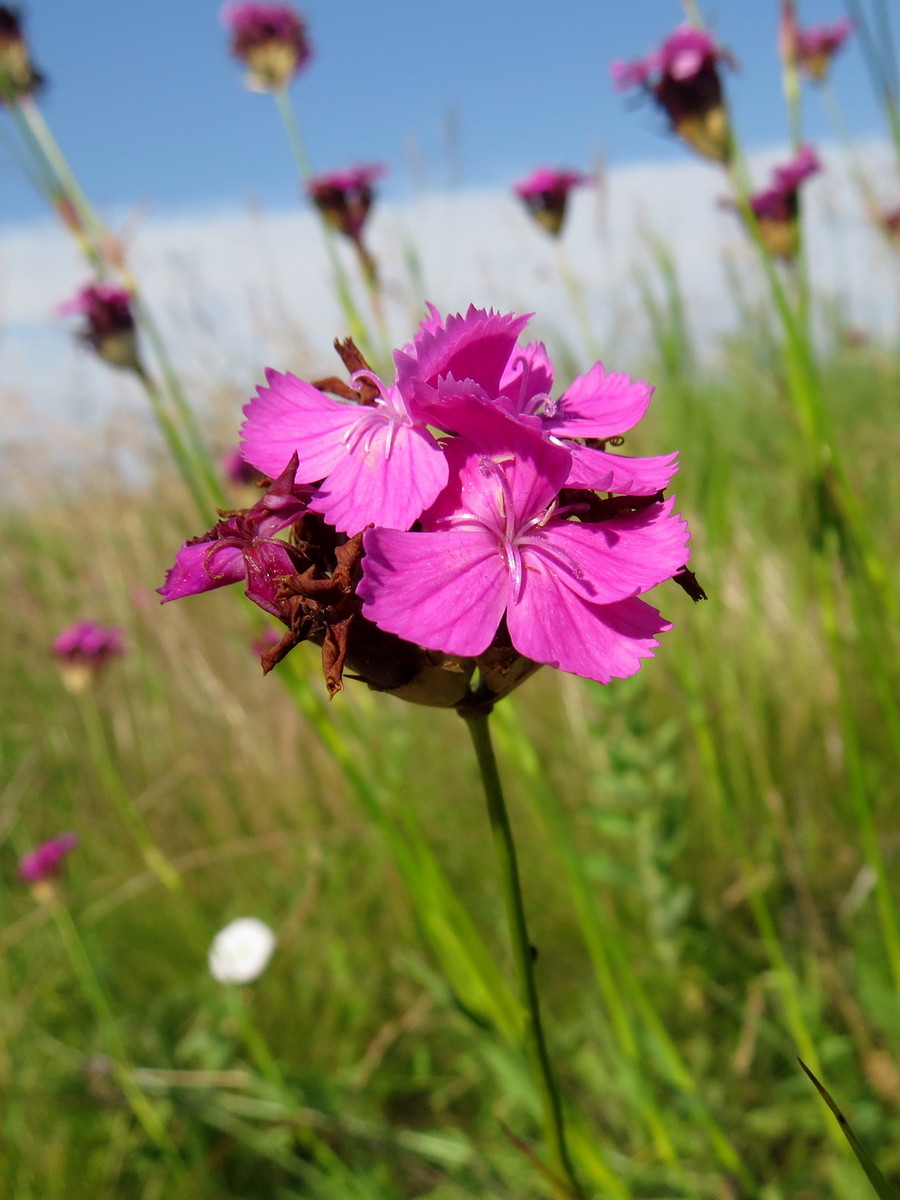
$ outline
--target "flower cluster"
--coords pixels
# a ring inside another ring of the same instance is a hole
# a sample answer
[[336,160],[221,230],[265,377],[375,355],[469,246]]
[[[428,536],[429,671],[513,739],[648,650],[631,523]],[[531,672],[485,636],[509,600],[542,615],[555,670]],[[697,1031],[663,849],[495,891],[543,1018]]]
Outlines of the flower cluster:
[[134,317],[132,311],[132,295],[126,290],[113,284],[93,283],[84,288],[71,299],[57,307],[57,316],[64,317],[80,315],[84,317],[84,324],[78,335],[80,340],[90,347],[107,362],[114,366],[132,370],[140,370]]
[[660,48],[643,59],[628,62],[616,61],[610,64],[614,85],[621,90],[642,86],[666,113],[675,132],[704,157],[717,162],[729,162],[731,155],[731,138],[718,67],[720,60],[733,64],[730,56],[704,31],[686,25],[679,28],[666,39]]
[[799,187],[806,179],[821,170],[821,165],[812,147],[804,145],[789,163],[775,169],[771,185],[766,189],[752,195],[749,204],[759,223],[760,234],[770,254],[790,261],[797,253],[799,237]]
[[288,5],[238,2],[227,4],[222,11],[222,20],[231,35],[230,48],[233,55],[248,66],[247,84],[254,91],[275,91],[285,86],[290,80],[309,60],[311,51],[303,17]]
[[18,11],[3,4],[0,8],[0,103],[17,101],[21,97],[33,94],[43,85],[43,78],[32,63],[28,47],[22,32],[21,20]]
[[208,954],[208,966],[211,974],[217,982],[228,984],[247,984],[259,978],[267,966],[276,946],[276,934],[264,923],[255,917],[246,917],[233,920],[214,936]]
[[62,631],[54,641],[53,646],[64,682],[71,692],[80,693],[90,686],[111,659],[124,653],[123,633],[119,627],[105,627],[92,621],[79,621]]
[[573,187],[590,182],[590,177],[572,170],[557,170],[549,168],[537,168],[530,176],[514,185],[514,191],[523,201],[529,213],[542,227],[556,237],[560,234],[565,218],[569,193]]
[[638,595],[674,576],[684,577],[688,529],[662,494],[677,468],[675,455],[630,458],[606,448],[640,420],[650,403],[652,387],[597,364],[554,397],[552,365],[542,344],[519,342],[529,318],[476,309],[444,318],[432,307],[412,342],[394,353],[396,378],[387,384],[366,365],[351,341],[337,345],[350,374],[349,385],[330,378],[321,387],[273,370],[245,409],[244,458],[275,481],[252,509],[226,514],[210,532],[183,545],[160,593],[165,601],[242,580],[251,599],[288,626],[280,645],[262,657],[267,669],[302,639],[320,643],[329,691],[337,691],[345,664],[372,686],[426,703],[462,704],[476,667],[493,698],[543,663],[603,682],[633,674],[670,624]]

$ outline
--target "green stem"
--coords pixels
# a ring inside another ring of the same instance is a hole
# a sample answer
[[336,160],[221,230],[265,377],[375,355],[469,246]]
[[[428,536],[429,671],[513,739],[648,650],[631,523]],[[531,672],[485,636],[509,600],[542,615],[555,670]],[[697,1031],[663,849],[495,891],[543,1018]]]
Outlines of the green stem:
[[177,870],[168,860],[140,815],[112,757],[98,709],[92,695],[88,693],[78,698],[78,706],[92,761],[107,794],[113,802],[120,817],[140,850],[146,866],[173,895],[182,895],[183,882]]
[[128,1060],[126,1049],[119,1029],[70,913],[62,903],[54,903],[53,913],[57,929],[86,999],[102,1032],[117,1081],[135,1117],[149,1138],[182,1179],[187,1179],[189,1174],[181,1156],[155,1106],[134,1081],[134,1071]]
[[[350,334],[363,354],[370,359],[374,357],[372,344],[365,324],[354,301],[348,278],[336,249],[333,231],[320,212],[320,222],[325,246],[333,274],[337,293]],[[276,90],[273,94],[288,140],[298,173],[305,186],[312,179],[312,170],[304,138],[291,101],[287,86]]]
[[533,953],[528,934],[514,842],[490,735],[488,712],[478,709],[460,710],[469,729],[480,770],[497,861],[520,995],[526,1011],[525,1035],[541,1099],[545,1139],[551,1156],[551,1168],[559,1177],[558,1196],[582,1197],[583,1193],[576,1179],[567,1146],[562,1106],[552,1070],[542,1027],[538,995],[533,966]]

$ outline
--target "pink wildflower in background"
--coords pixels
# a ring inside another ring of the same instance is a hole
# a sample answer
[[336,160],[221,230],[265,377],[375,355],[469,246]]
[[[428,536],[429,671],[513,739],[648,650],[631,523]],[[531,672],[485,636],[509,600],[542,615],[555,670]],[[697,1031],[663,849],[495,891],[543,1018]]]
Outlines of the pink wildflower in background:
[[812,147],[804,146],[790,162],[774,170],[771,187],[750,196],[750,205],[759,223],[761,236],[771,254],[789,261],[796,255],[799,243],[799,188],[804,181],[821,170],[821,164]]
[[[462,704],[475,667],[495,697],[503,694],[543,663],[602,681],[633,674],[670,624],[639,595],[669,578],[687,579],[687,527],[661,495],[677,468],[675,455],[641,458],[614,453],[607,445],[637,424],[649,405],[653,388],[597,364],[554,398],[552,365],[541,343],[520,343],[529,318],[473,308],[445,318],[432,306],[411,343],[395,352],[396,381],[384,385],[349,342],[338,345],[350,373],[349,386],[333,378],[316,385],[270,371],[267,384],[245,408],[244,454],[260,471],[280,476],[254,508],[225,516],[213,530],[183,546],[161,592],[167,600],[247,578],[248,595],[288,627],[280,643],[262,655],[267,670],[301,640],[319,643],[330,692],[339,691],[344,660],[371,686],[428,704]],[[289,541],[274,536],[291,527]]]
[[66,833],[42,843],[34,850],[22,857],[19,863],[19,875],[24,882],[32,886],[56,879],[61,873],[65,859],[78,843],[78,837],[72,833]]
[[527,178],[513,185],[514,193],[521,198],[530,214],[542,227],[555,236],[560,234],[565,220],[569,194],[572,188],[591,182],[590,176],[571,170],[541,167],[534,170]]
[[354,241],[358,241],[375,197],[373,184],[387,173],[387,168],[381,164],[371,164],[313,176],[307,186],[307,194],[332,227]]
[[727,163],[731,156],[731,138],[718,67],[720,60],[734,65],[730,55],[721,49],[706,32],[684,24],[669,36],[658,50],[641,59],[628,62],[617,60],[610,65],[614,84],[620,91],[641,86],[668,115],[672,128],[701,155],[714,161]]
[[90,620],[77,622],[60,633],[53,642],[53,650],[57,658],[64,683],[73,692],[82,692],[93,683],[111,659],[122,656],[124,652],[123,632],[119,627],[106,627]]
[[248,85],[252,90],[269,91],[281,89],[311,58],[311,50],[304,20],[298,12],[288,5],[238,2],[227,4],[222,11],[221,19],[231,35],[230,48],[233,55],[248,66]]
[[792,8],[788,8],[783,12],[781,33],[782,53],[786,60],[795,62],[799,69],[815,82],[821,82],[827,77],[833,56],[837,53],[853,30],[853,22],[848,17],[829,24],[803,29],[796,26]]
[[22,29],[21,17],[17,9],[2,4],[0,8],[0,102],[14,103],[21,97],[34,94],[44,83],[43,76],[34,67]]
[[243,457],[239,448],[234,448],[223,455],[220,461],[221,469],[226,479],[232,484],[239,487],[251,486],[262,480],[264,476],[247,462]]
[[63,317],[79,315],[86,319],[78,335],[79,339],[94,350],[101,357],[112,365],[130,370],[140,370],[131,294],[126,290],[113,284],[93,283],[84,288],[71,299],[58,306],[56,315]]

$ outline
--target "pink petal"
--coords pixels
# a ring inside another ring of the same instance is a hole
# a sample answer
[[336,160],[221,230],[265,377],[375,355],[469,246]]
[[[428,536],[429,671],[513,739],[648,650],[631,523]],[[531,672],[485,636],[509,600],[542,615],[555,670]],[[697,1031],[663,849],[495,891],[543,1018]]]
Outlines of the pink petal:
[[165,602],[214,589],[242,581],[245,576],[244,560],[242,548],[231,543],[218,545],[214,542],[206,541],[193,544],[184,543],[176,556],[175,564],[168,571],[164,585],[157,590]]
[[363,614],[383,629],[430,649],[467,657],[481,654],[494,638],[508,600],[508,572],[500,556],[495,538],[483,531],[407,533],[384,529],[369,529],[364,535],[363,577],[356,591],[363,601]]
[[412,346],[396,351],[394,357],[397,368],[397,385],[404,396],[415,379],[435,385],[439,378],[451,374],[457,379],[473,379],[493,397],[499,394],[501,377],[515,347],[517,338],[527,324],[530,315],[501,314],[492,310],[480,310],[471,305],[464,316],[459,314],[448,316],[441,327],[430,320],[416,333]]
[[533,343],[515,349],[501,377],[500,386],[501,392],[513,399],[518,408],[522,406],[533,396],[539,393],[550,393],[553,385],[553,367],[543,343]]
[[257,396],[244,407],[245,421],[241,430],[244,458],[257,469],[272,477],[279,475],[294,453],[298,454],[297,480],[302,483],[314,482],[325,478],[345,454],[343,435],[360,417],[360,406],[332,399],[312,386],[290,374],[282,374],[269,370],[267,374],[269,388],[259,387]]
[[513,646],[531,660],[604,683],[613,678],[627,678],[638,671],[642,659],[653,656],[653,651],[658,645],[655,635],[672,627],[653,607],[634,597],[606,605],[590,603],[569,590],[560,580],[550,575],[535,578],[529,572],[520,600],[508,609],[507,623]]
[[[448,481],[448,466],[442,448],[426,429],[404,425],[384,423],[352,450],[342,447],[342,457],[320,488],[314,492],[310,507],[324,515],[327,521],[340,531],[353,535],[371,524],[405,531],[436,498]],[[392,429],[393,441],[387,454],[388,436]]]
[[422,515],[423,526],[427,528],[439,520],[456,514],[469,513],[490,523],[497,510],[505,511],[500,484],[486,469],[484,459],[492,459],[502,467],[509,485],[512,510],[510,516],[515,524],[540,513],[553,501],[569,474],[571,459],[568,450],[545,439],[536,423],[534,428],[494,405],[474,404],[466,411],[465,436],[449,440],[445,446],[445,454],[450,465],[450,483],[431,508]]
[[544,420],[546,432],[562,437],[606,438],[622,434],[635,425],[646,412],[653,394],[653,387],[642,381],[633,382],[628,375],[606,371],[603,363],[597,362],[587,374],[577,377],[559,400],[556,418]]
[[565,443],[572,456],[572,467],[566,484],[570,487],[581,487],[623,495],[651,495],[666,488],[678,469],[677,452],[666,456],[634,457],[597,450],[572,443]]
[[276,601],[281,578],[295,573],[296,567],[285,544],[276,540],[255,542],[246,554],[245,565],[247,582],[246,595],[256,604],[274,616],[281,616],[283,609]]
[[531,535],[521,552],[528,584],[551,575],[579,596],[596,604],[608,604],[642,592],[673,576],[688,560],[688,524],[671,513],[672,499],[662,504],[654,504],[635,513],[601,522],[576,522],[556,520]]

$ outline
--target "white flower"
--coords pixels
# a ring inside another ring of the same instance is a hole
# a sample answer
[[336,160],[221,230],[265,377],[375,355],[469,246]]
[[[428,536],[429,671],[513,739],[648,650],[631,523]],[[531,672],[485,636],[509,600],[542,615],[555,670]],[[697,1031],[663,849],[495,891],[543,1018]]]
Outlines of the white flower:
[[257,918],[246,917],[234,920],[217,933],[212,942],[208,957],[209,970],[215,980],[221,983],[250,983],[263,973],[275,948],[276,938],[272,930]]

